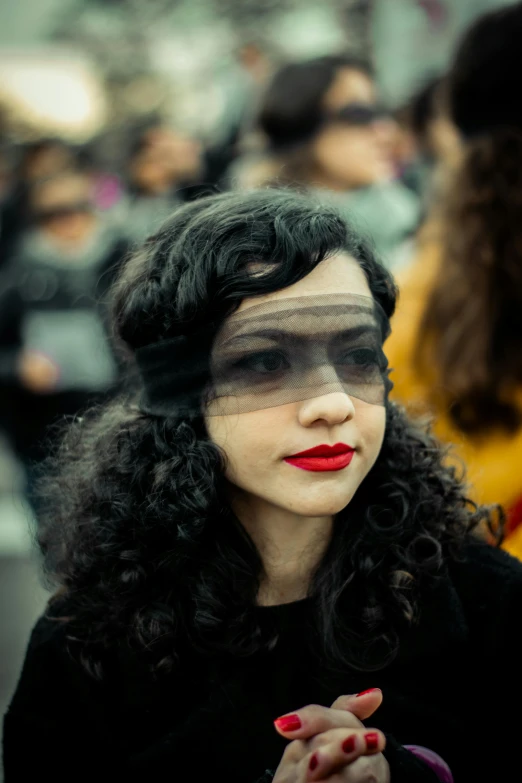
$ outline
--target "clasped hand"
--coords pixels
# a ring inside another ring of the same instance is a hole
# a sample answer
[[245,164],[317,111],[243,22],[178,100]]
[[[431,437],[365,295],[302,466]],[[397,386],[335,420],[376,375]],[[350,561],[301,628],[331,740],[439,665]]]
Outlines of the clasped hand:
[[390,773],[388,764],[382,753],[386,742],[382,731],[365,727],[361,721],[372,715],[382,702],[382,693],[377,688],[358,696],[341,696],[328,708],[318,705],[309,705],[291,714],[278,719],[274,724],[281,735],[290,740],[273,779],[273,783],[308,783],[312,781],[327,781],[331,783],[390,783]]

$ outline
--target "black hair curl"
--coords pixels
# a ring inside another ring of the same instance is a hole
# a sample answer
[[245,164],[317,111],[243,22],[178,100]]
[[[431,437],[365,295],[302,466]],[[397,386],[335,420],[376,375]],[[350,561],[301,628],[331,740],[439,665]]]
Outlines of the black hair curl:
[[[70,645],[79,645],[82,662],[93,675],[102,677],[101,650],[122,642],[141,653],[156,673],[174,668],[184,649],[245,656],[273,645],[277,638],[259,627],[254,608],[263,566],[255,545],[226,502],[224,488],[225,455],[208,439],[203,418],[151,417],[139,411],[133,391],[82,417],[69,428],[42,490],[43,512],[39,537],[49,579],[59,587],[49,613],[67,623]],[[138,347],[195,328],[207,320],[228,316],[246,296],[282,289],[304,277],[324,258],[342,250],[356,258],[366,274],[372,294],[389,318],[394,310],[396,291],[392,279],[371,252],[332,209],[294,192],[270,190],[214,196],[183,206],[125,266],[114,292],[114,333],[131,355]],[[379,668],[397,652],[400,628],[416,620],[422,585],[440,575],[448,548],[462,539],[487,512],[475,510],[466,499],[455,472],[443,466],[438,444],[408,421],[399,408],[388,402],[386,434],[380,456],[350,504],[336,516],[332,540],[312,579],[310,589],[324,650],[333,666],[348,664],[364,669]],[[276,263],[266,274],[252,276],[247,267],[250,261]]]

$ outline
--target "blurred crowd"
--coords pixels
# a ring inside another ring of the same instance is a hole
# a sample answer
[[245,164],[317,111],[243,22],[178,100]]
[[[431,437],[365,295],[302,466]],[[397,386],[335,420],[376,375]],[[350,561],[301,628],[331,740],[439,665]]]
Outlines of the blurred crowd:
[[475,26],[464,54],[454,60],[446,73],[436,74],[401,106],[384,105],[370,62],[342,53],[276,66],[254,47],[243,48],[244,78],[231,93],[226,125],[211,143],[183,134],[159,117],[149,117],[122,137],[119,161],[107,166],[102,138],[78,148],[59,138],[41,138],[28,142],[5,136],[0,147],[0,426],[4,441],[23,468],[26,497],[33,503],[33,477],[53,440],[54,424],[118,389],[121,369],[107,330],[108,290],[123,258],[159,227],[177,205],[221,190],[260,187],[296,187],[332,203],[374,243],[384,263],[395,273],[403,290],[388,350],[395,385],[394,398],[432,419],[437,436],[455,445],[450,460],[467,463],[472,497],[479,502],[502,503],[508,515],[506,548],[522,555],[522,476],[518,467],[522,462],[522,234],[519,212],[522,195],[522,111],[511,79],[522,64],[522,13],[507,20],[502,10]]

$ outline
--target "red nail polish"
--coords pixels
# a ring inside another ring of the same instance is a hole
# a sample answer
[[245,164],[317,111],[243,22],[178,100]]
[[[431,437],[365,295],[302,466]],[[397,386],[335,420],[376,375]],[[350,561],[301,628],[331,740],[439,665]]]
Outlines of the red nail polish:
[[274,721],[275,725],[282,731],[289,732],[295,731],[301,728],[302,724],[300,719],[298,715],[292,714],[293,715],[284,716],[279,718]]
[[375,732],[369,732],[364,735],[367,750],[375,750],[378,748],[379,740],[379,735]]
[[368,689],[356,694],[356,697],[364,696],[364,695],[378,691],[380,691],[380,689],[378,688],[372,688]]
[[311,758],[309,763],[309,767],[310,771],[314,771],[317,767],[319,762],[318,761],[317,754],[313,754]]
[[352,753],[355,749],[355,735],[354,737],[353,735],[344,740],[342,744],[342,750],[346,753]]

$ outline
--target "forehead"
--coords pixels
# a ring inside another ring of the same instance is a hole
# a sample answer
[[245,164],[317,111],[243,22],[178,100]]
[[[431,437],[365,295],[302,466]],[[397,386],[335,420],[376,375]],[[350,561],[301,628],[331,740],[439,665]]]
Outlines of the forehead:
[[300,343],[314,343],[318,345],[342,338],[345,344],[348,339],[355,343],[360,339],[380,341],[381,331],[372,298],[346,294],[325,294],[290,298],[258,305],[235,314],[225,321],[217,334],[214,344],[214,351],[221,349],[241,350],[246,348],[261,347],[260,342],[282,343],[297,349]]
[[375,88],[372,79],[365,73],[356,69],[350,68],[341,68],[337,74],[326,94],[323,103],[325,109],[329,110],[333,110],[350,103],[372,103],[375,99]]
[[323,260],[305,277],[289,287],[262,296],[245,298],[236,312],[243,312],[254,306],[296,297],[317,296],[331,294],[339,295],[348,294],[367,297],[372,297],[365,274],[355,259],[347,253],[343,253]]

